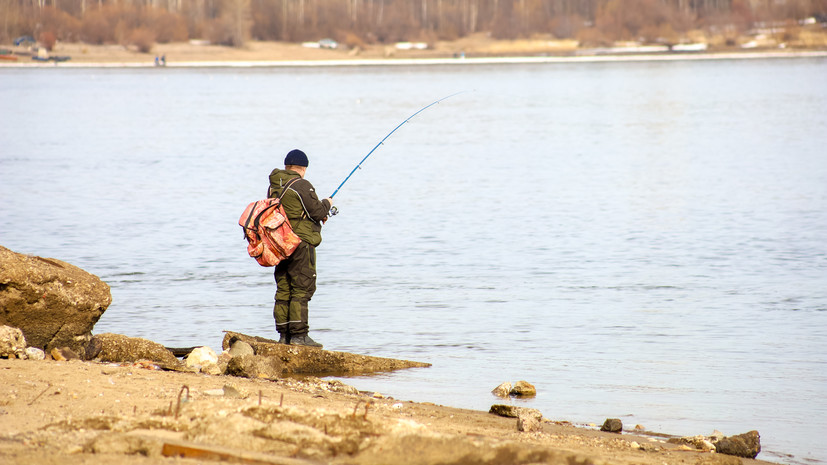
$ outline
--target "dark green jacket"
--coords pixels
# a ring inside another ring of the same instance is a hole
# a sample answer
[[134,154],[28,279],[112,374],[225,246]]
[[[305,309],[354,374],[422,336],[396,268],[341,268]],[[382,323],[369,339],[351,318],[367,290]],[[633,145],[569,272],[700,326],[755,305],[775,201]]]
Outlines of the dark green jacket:
[[[313,246],[318,246],[322,240],[321,234],[322,220],[327,217],[331,206],[329,201],[319,199],[311,183],[305,179],[299,179],[291,184],[288,190],[282,197],[282,204],[295,233],[304,241]],[[269,176],[270,186],[268,190],[268,197],[274,198],[279,196],[287,182],[295,178],[300,178],[299,174],[291,170],[274,169]]]

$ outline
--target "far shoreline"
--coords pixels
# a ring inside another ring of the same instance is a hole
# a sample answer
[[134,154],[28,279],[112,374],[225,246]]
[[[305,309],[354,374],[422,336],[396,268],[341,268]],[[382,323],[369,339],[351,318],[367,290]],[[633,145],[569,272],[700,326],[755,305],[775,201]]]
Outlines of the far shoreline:
[[647,54],[633,53],[562,55],[534,56],[506,56],[430,58],[308,59],[263,60],[188,60],[172,61],[163,66],[158,66],[150,61],[142,62],[124,61],[102,62],[66,61],[62,62],[0,62],[0,69],[9,68],[19,69],[32,68],[111,69],[152,68],[279,68],[316,67],[357,67],[477,65],[594,63],[621,62],[717,61],[792,58],[827,58],[827,50],[808,50],[804,51],[721,52],[696,53],[692,52]]

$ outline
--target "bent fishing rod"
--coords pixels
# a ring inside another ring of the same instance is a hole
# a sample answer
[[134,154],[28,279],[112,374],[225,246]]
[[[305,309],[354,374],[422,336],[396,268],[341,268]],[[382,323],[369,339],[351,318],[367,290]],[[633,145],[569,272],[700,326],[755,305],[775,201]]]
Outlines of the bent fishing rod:
[[[351,171],[336,189],[330,197],[332,199],[342,187],[358,169],[361,169],[361,165],[395,132],[402,126],[419,114],[428,108],[456,95],[466,92],[467,91],[460,91],[437,100],[423,107],[411,115],[392,130],[377,144],[368,153]],[[336,215],[338,213],[338,209],[334,206],[330,209],[330,216]]]

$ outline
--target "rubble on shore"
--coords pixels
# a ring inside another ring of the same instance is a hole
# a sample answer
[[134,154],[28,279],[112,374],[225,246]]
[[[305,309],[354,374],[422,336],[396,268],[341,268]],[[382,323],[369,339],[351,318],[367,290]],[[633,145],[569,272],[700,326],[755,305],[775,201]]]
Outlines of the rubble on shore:
[[118,364],[76,360],[71,361],[0,359],[0,463],[17,464],[199,463],[209,460],[255,463],[306,464],[321,463],[365,465],[459,463],[490,464],[630,464],[657,465],[677,463],[717,465],[764,463],[759,461],[698,450],[685,445],[668,443],[663,438],[638,434],[615,434],[543,418],[538,411],[527,409],[510,418],[483,412],[406,401],[359,391],[337,380],[314,378],[253,379],[154,369],[139,362]]
[[[624,434],[621,423],[609,433],[546,419],[539,410],[500,403],[488,412],[465,410],[424,403],[402,402],[380,393],[363,393],[339,380],[314,377],[350,375],[427,367],[431,364],[281,344],[264,338],[226,331],[220,355],[208,347],[170,349],[150,340],[109,333],[92,335],[91,330],[111,301],[109,287],[94,275],[55,259],[18,254],[0,247],[0,372],[0,463],[11,465],[199,463],[217,461],[251,464],[311,465],[321,463],[359,465],[480,464],[656,465],[679,463],[702,465],[750,465],[761,448],[757,430],[731,437],[665,439],[638,434]],[[531,398],[537,389],[525,380],[514,384],[504,383],[493,392],[503,397]]]

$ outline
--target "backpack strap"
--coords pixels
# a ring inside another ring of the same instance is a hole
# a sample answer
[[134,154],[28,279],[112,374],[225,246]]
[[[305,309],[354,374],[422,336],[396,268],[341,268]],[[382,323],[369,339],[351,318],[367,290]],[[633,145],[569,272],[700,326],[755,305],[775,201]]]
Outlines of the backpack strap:
[[287,191],[290,186],[294,183],[303,178],[299,177],[298,177],[292,179],[285,184],[283,188],[282,193],[277,197],[280,202],[282,200],[281,199]]
[[[261,217],[263,216],[266,211],[270,209],[270,206],[260,212],[253,220],[253,229],[257,229],[259,226]],[[276,199],[281,203],[281,199],[289,186],[300,179],[301,177],[297,178],[294,178],[286,183],[282,192]],[[247,224],[249,224],[250,220],[253,216],[255,209],[253,209],[250,214],[247,220]]]

